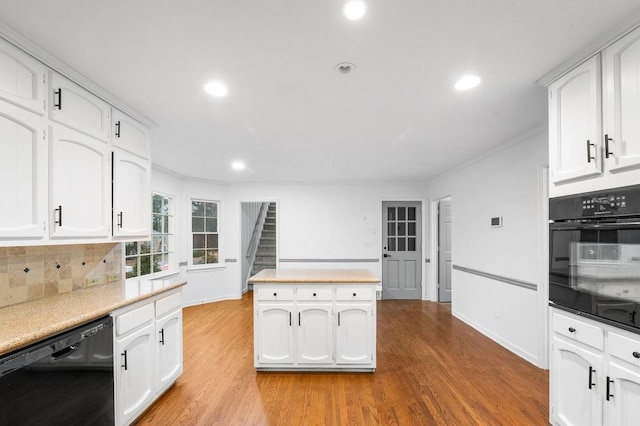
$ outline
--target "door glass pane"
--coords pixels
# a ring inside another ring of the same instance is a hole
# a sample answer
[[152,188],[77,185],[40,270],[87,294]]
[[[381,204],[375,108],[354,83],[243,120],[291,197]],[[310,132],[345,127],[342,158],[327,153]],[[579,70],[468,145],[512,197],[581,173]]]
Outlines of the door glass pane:
[[206,253],[206,263],[209,264],[214,263],[218,263],[218,250],[216,249],[212,250],[207,250]]
[[206,232],[217,232],[217,219],[215,218],[207,218],[206,221]]
[[163,216],[156,214],[154,214],[152,218],[153,228],[154,233],[162,233],[162,220]]
[[395,230],[396,226],[395,223],[391,222],[392,223],[388,223],[388,236],[395,236]]
[[162,253],[158,255],[154,255],[153,258],[153,272],[158,272],[162,271],[164,267],[164,262]]
[[207,248],[218,248],[218,234],[208,234],[206,239],[207,243]]
[[126,256],[135,255],[137,254],[137,250],[138,250],[137,246],[137,242],[129,242],[125,243],[125,254]]
[[408,238],[408,247],[407,251],[414,252],[416,251],[416,238]]
[[402,236],[406,235],[406,223],[398,223],[398,236]]
[[139,242],[139,247],[141,255],[142,254],[146,254],[150,253],[151,247],[151,243],[148,239],[147,241],[143,241]]
[[388,238],[388,251],[396,251],[396,243],[395,238]]
[[414,222],[409,222],[408,225],[408,236],[415,236],[416,234],[416,223]]
[[138,257],[132,257],[130,258],[126,258],[126,269],[125,267],[126,273],[126,278],[129,278],[138,276]]
[[416,220],[416,208],[414,207],[409,207],[408,210],[408,220]]
[[204,210],[205,212],[204,206],[204,202],[193,201],[192,204],[192,216],[204,216]]
[[398,207],[398,220],[406,220],[406,208],[404,207]]
[[406,238],[398,238],[398,251],[405,251]]
[[159,195],[155,194],[152,197],[152,203],[153,213],[161,213],[162,211],[163,197]]
[[206,216],[209,217],[217,217],[217,204],[215,203],[205,203],[206,205]]
[[388,207],[388,215],[387,220],[391,221],[395,220],[396,217],[395,212],[395,208],[393,207]]

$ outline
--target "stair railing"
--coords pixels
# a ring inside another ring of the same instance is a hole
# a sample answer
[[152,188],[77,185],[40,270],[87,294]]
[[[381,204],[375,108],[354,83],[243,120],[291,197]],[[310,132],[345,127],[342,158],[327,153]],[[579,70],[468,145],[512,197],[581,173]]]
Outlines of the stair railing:
[[254,226],[250,242],[245,256],[249,261],[249,267],[247,276],[245,281],[250,278],[252,269],[254,264],[257,251],[262,232],[268,211],[269,203],[262,203],[260,209],[256,222]]

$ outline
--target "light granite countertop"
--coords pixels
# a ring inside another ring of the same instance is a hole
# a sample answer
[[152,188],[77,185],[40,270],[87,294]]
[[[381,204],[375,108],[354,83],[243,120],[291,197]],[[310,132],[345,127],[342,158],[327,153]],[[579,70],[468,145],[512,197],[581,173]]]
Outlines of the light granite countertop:
[[117,309],[150,297],[185,285],[186,281],[174,280],[130,280],[111,283],[49,297],[16,305],[0,308],[0,355],[16,350],[45,338],[55,335],[61,332],[107,315]]
[[320,283],[331,284],[343,283],[350,284],[376,284],[380,283],[380,279],[368,270],[344,269],[346,270],[336,269],[265,269],[250,278],[249,282],[253,284],[269,283],[272,284],[278,283],[287,284],[296,283],[307,284],[316,284]]

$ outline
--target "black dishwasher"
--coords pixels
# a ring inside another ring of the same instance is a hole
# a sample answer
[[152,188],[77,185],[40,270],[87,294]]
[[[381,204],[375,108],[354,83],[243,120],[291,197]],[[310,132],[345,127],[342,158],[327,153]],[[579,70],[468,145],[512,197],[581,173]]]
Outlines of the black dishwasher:
[[17,351],[0,357],[0,425],[114,425],[114,382],[112,317],[105,317],[101,319],[67,331]]

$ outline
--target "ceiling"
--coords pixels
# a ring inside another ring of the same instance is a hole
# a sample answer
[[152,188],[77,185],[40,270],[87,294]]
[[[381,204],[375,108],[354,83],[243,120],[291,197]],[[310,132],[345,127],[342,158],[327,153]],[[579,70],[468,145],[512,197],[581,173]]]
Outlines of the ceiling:
[[[0,21],[72,67],[159,124],[153,133],[153,163],[187,177],[227,182],[425,182],[500,145],[547,125],[546,89],[535,84],[536,80],[640,10],[639,0],[368,0],[368,13],[359,21],[348,21],[342,14],[343,0],[1,0]],[[465,73],[476,73],[483,81],[474,91],[458,92],[452,86]],[[213,98],[202,90],[205,82],[222,79],[230,89],[227,98]],[[345,61],[355,64],[354,72],[339,75],[333,67]],[[232,161],[243,160],[247,167],[242,172],[231,169]]]

